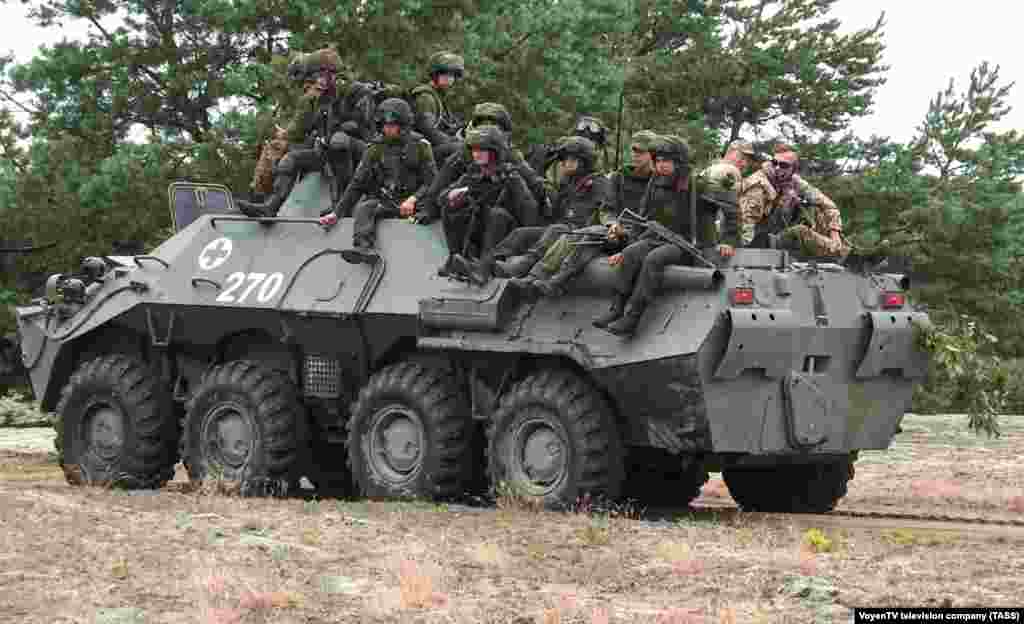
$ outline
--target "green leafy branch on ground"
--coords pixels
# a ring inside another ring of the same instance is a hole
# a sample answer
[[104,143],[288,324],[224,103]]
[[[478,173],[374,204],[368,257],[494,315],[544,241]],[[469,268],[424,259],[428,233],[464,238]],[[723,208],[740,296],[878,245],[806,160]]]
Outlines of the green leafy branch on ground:
[[943,388],[951,405],[967,411],[969,428],[976,433],[984,433],[991,437],[1000,437],[999,416],[1006,413],[1009,402],[1010,369],[1001,358],[986,351],[995,347],[998,339],[979,325],[970,315],[958,314],[945,319],[933,318],[933,325],[916,324],[917,346],[931,356],[931,375],[928,386],[932,388]]
[[52,423],[51,417],[40,410],[39,402],[32,400],[20,392],[12,390],[0,397],[0,426],[13,427],[28,427],[48,425]]

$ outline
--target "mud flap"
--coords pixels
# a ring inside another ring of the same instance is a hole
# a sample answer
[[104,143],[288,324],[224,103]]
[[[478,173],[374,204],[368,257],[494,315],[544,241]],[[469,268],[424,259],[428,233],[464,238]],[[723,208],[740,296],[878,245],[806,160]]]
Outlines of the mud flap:
[[[791,354],[802,354],[804,350],[801,343],[803,334],[798,320],[789,309],[745,309],[729,308],[728,313],[731,323],[728,346],[713,376],[719,379],[735,379],[746,369],[762,369],[768,378],[780,378],[798,366]],[[790,358],[781,355],[786,353]]]
[[828,402],[827,398],[812,376],[793,371],[783,379],[783,396],[787,435],[790,444],[793,448],[804,449],[824,444],[828,439],[824,426],[828,421]]
[[922,378],[926,375],[928,362],[927,357],[915,344],[915,335],[914,322],[928,324],[927,314],[913,312],[880,311],[866,313],[871,325],[871,338],[856,373],[856,378],[861,379],[877,377],[887,370],[899,370],[904,378],[909,379]]

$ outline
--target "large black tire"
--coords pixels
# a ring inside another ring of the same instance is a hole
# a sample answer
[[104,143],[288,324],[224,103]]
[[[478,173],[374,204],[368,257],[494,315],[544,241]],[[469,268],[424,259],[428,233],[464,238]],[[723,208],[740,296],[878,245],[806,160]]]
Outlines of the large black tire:
[[369,498],[412,498],[445,499],[466,493],[471,473],[472,420],[468,401],[451,373],[406,362],[390,366],[374,374],[360,393],[348,423],[348,457],[354,482],[359,493]]
[[749,469],[732,468],[724,470],[723,476],[732,497],[744,511],[800,513],[825,513],[831,511],[847,492],[847,485],[853,474],[852,461],[848,459],[829,463],[784,465],[771,468]]
[[169,393],[141,360],[124,355],[106,355],[82,363],[64,388],[57,409],[57,447],[61,466],[68,482],[74,485],[105,485],[136,489],[141,488],[159,488],[171,479],[177,458],[177,429]]
[[645,447],[641,448],[630,448],[627,454],[627,472],[625,484],[625,496],[645,506],[656,507],[676,507],[688,505],[700,495],[702,487],[708,481],[708,473],[699,461],[684,462],[684,458],[663,449]]
[[183,460],[191,479],[201,481],[213,478],[237,483],[241,493],[251,495],[282,494],[301,477],[301,462],[308,449],[308,424],[306,411],[298,396],[293,383],[285,376],[257,362],[245,360],[236,360],[215,367],[207,373],[189,403],[183,431]]
[[565,508],[576,504],[581,497],[616,499],[620,496],[624,475],[622,443],[611,410],[603,396],[592,386],[571,371],[543,370],[527,377],[503,395],[488,432],[488,471],[497,496],[505,491],[550,508]]

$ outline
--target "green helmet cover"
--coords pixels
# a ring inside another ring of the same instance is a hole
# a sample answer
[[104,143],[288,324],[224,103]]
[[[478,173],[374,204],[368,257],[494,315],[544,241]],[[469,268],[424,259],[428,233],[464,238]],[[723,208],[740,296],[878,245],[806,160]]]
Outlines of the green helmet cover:
[[513,126],[511,116],[506,108],[502,104],[491,102],[484,102],[476,105],[473,110],[472,119],[473,126],[491,125],[495,125],[501,128],[504,132],[508,133],[512,132]]

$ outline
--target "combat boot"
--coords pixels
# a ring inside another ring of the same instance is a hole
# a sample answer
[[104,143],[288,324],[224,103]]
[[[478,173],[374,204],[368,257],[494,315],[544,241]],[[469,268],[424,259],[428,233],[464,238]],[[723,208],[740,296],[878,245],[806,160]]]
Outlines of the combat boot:
[[451,264],[450,269],[467,277],[471,282],[481,286],[486,285],[491,279],[493,272],[493,266],[495,261],[491,258],[485,258],[475,261],[470,260],[464,257],[460,254],[455,254],[451,259]]
[[539,279],[535,281],[534,286],[541,294],[547,297],[562,297],[566,292],[566,286],[572,276],[571,271],[560,270],[547,279]]
[[380,257],[378,253],[373,247],[372,242],[364,239],[356,239],[353,248],[344,250],[341,253],[343,259],[350,264],[374,264],[378,261]]
[[510,278],[523,276],[527,274],[539,258],[531,254],[524,254],[526,255],[517,256],[507,260],[494,262],[493,274],[498,277]]
[[235,203],[239,210],[244,215],[255,218],[265,218],[275,216],[285,201],[293,186],[294,176],[280,173],[274,177],[273,192],[264,202],[259,202],[237,199]]
[[622,336],[632,336],[635,332],[642,316],[647,306],[647,301],[639,299],[631,299],[629,303],[626,307],[622,317],[604,327],[603,329],[615,335]]
[[623,316],[625,309],[628,295],[617,293],[614,297],[609,311],[592,322],[593,327],[604,328],[610,323],[619,319]]

